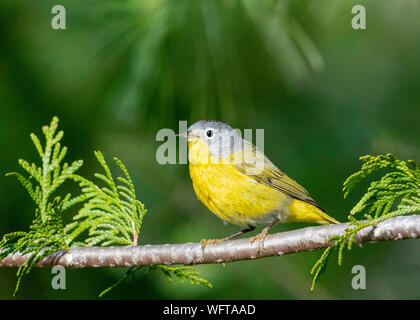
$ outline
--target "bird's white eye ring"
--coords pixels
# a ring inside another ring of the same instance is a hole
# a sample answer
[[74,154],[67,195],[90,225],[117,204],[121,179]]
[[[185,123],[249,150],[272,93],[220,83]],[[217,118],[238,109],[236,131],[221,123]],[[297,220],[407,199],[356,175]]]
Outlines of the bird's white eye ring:
[[212,138],[214,135],[214,130],[210,129],[207,129],[206,131],[206,135],[208,138]]

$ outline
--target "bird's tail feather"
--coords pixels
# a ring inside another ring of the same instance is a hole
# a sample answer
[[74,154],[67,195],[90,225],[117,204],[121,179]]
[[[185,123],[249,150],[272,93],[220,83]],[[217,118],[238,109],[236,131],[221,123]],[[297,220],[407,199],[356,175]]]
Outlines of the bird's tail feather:
[[316,223],[325,225],[328,224],[336,224],[340,223],[340,222],[329,216],[324,211],[317,207],[309,203],[305,202],[301,200],[294,199],[291,203],[289,207],[289,221],[298,222]]

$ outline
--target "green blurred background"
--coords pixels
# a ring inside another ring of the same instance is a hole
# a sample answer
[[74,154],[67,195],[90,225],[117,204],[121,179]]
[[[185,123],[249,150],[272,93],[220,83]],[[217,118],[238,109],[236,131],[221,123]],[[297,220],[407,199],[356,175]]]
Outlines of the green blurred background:
[[[0,192],[1,206],[0,235],[17,230],[26,230],[33,216],[34,206],[26,192],[14,178],[5,177],[5,173],[18,170],[17,158],[38,161],[35,150],[29,138],[29,132],[41,133],[40,127],[57,115],[65,135],[63,143],[69,147],[67,161],[83,159],[85,164],[80,173],[90,178],[99,169],[93,154],[93,150],[102,150],[107,158],[117,156],[124,161],[133,176],[139,198],[149,211],[144,222],[139,244],[179,243],[226,236],[238,230],[236,226],[226,226],[195,198],[186,165],[159,165],[154,155],[159,144],[155,139],[158,130],[165,127],[178,130],[178,120],[218,119],[238,128],[265,128],[265,152],[273,162],[308,189],[313,197],[335,218],[345,221],[349,211],[364,191],[362,185],[349,199],[343,200],[342,181],[360,167],[359,155],[393,152],[399,158],[420,160],[420,142],[417,135],[420,113],[420,38],[420,3],[416,1],[355,1],[315,0],[268,1],[234,0],[215,1],[91,0],[61,0],[67,11],[67,30],[52,30],[51,25],[53,1],[3,0],[0,4]],[[309,271],[321,252],[317,251],[229,264],[197,266],[197,270],[214,285],[213,289],[167,281],[163,274],[138,272],[133,281],[124,283],[105,297],[116,299],[366,299],[420,299],[420,257],[416,239],[377,244],[367,244],[346,254],[341,268],[331,259],[327,272],[313,293],[309,292],[311,278]],[[126,269],[106,269],[67,270],[67,290],[51,289],[51,269],[36,269],[24,281],[17,299],[96,299],[99,292],[118,279]],[[11,298],[16,280],[16,269],[0,268],[0,299]],[[356,31],[351,28],[351,7],[356,4],[366,5],[368,30]],[[365,265],[367,273],[367,290],[357,292],[351,288],[351,268],[357,264]],[[303,224],[276,225],[273,232],[303,227]],[[68,222],[74,213],[69,211],[64,216]]]

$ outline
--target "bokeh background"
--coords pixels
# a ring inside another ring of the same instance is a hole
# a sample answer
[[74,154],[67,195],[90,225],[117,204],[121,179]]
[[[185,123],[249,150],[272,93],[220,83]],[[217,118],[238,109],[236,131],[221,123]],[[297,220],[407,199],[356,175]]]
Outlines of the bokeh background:
[[[26,230],[33,218],[34,206],[26,192],[13,177],[5,177],[5,173],[18,170],[17,158],[38,161],[29,132],[41,133],[40,127],[57,115],[65,135],[63,143],[69,147],[68,161],[83,159],[85,164],[80,173],[90,178],[99,168],[92,152],[100,149],[108,159],[115,155],[124,161],[133,176],[139,198],[149,211],[144,222],[139,244],[179,243],[226,236],[238,230],[236,226],[226,226],[195,198],[186,165],[159,165],[154,157],[157,148],[156,133],[161,128],[178,129],[178,120],[218,119],[238,128],[265,129],[265,152],[273,162],[308,189],[313,197],[333,216],[343,221],[368,184],[363,185],[348,199],[343,199],[342,182],[360,167],[359,155],[393,152],[398,158],[420,160],[419,122],[420,116],[420,29],[420,4],[417,0],[393,1],[302,0],[278,1],[227,0],[176,1],[162,0],[61,0],[67,11],[67,30],[52,30],[51,25],[53,1],[3,0],[0,4],[0,235],[17,230]],[[310,270],[321,251],[219,265],[196,266],[203,276],[214,284],[214,288],[167,282],[163,274],[138,272],[132,281],[124,283],[104,298],[123,299],[420,299],[420,260],[418,240],[408,240],[377,244],[368,244],[345,253],[344,265],[340,267],[331,259],[327,272],[313,293],[309,292],[311,281]],[[37,269],[25,278],[17,299],[96,299],[100,291],[119,279],[126,269],[105,269],[67,270],[67,290],[51,289],[51,269]],[[16,279],[16,269],[0,268],[0,299],[11,299]],[[351,7],[357,4],[365,5],[367,13],[367,30],[356,31],[351,28]],[[366,267],[367,274],[367,290],[356,291],[351,288],[351,268],[358,263]],[[307,226],[302,224],[276,225],[274,232]],[[76,211],[68,211],[64,218],[69,222]]]

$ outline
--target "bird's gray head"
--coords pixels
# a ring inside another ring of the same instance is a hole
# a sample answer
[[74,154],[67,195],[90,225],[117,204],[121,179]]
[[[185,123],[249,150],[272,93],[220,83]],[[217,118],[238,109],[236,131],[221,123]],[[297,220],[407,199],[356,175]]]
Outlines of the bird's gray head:
[[238,150],[241,150],[243,141],[241,135],[229,125],[219,121],[211,120],[201,120],[190,126],[187,131],[187,136],[188,142],[192,142],[200,140],[206,142],[209,148],[211,155],[218,158],[225,157]]

